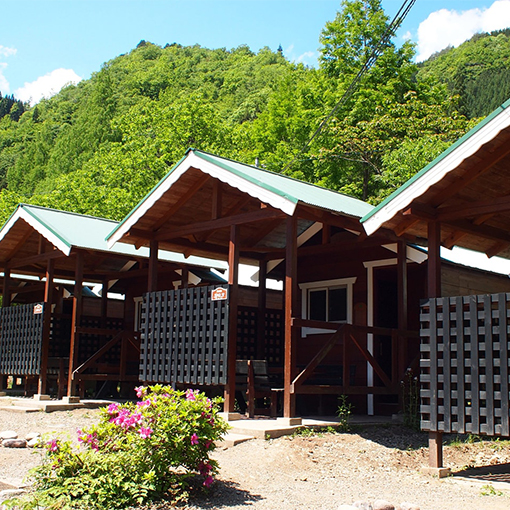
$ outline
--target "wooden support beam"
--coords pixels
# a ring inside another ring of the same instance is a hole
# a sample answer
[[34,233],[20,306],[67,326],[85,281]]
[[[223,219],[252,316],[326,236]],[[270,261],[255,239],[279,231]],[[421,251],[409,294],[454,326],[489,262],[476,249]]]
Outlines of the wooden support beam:
[[214,220],[200,222],[158,232],[152,239],[163,241],[183,237],[213,230],[217,230],[235,225],[239,225],[247,223],[259,222],[260,221],[286,217],[285,213],[277,209],[261,209],[255,211],[228,217],[219,218]]
[[225,385],[224,404],[224,410],[227,412],[234,412],[235,394],[236,383],[235,379],[236,371],[237,343],[237,334],[239,286],[238,287],[239,267],[239,225],[232,225],[230,230],[229,253],[228,259],[229,271],[229,315],[228,350],[228,355],[227,384]]
[[454,182],[449,184],[443,191],[434,197],[432,206],[437,207],[444,203],[447,199],[456,195],[465,187],[491,168],[510,153],[510,144],[504,143],[481,161],[472,166],[471,169],[463,173],[461,177]]
[[359,220],[359,219],[347,216],[338,215],[325,211],[320,210],[300,204],[296,209],[295,216],[312,221],[330,225],[345,229],[352,230],[356,232],[363,232],[363,228]]
[[80,327],[83,304],[83,262],[84,256],[82,252],[78,252],[76,255],[75,278],[71,331],[70,351],[69,356],[68,387],[67,396],[75,396],[76,392],[76,382],[73,377],[74,369],[78,365],[79,337],[78,328]]
[[510,195],[495,197],[489,199],[476,202],[469,202],[464,204],[444,207],[437,209],[437,219],[441,222],[459,219],[472,218],[484,215],[491,215],[503,213],[510,211]]
[[6,261],[10,261],[18,252],[25,244],[32,235],[36,235],[35,231],[34,231],[31,226],[28,231],[23,235],[11,251],[6,255],[5,260]]
[[11,276],[10,268],[6,267],[5,266],[4,271],[3,291],[2,298],[2,307],[9,307],[11,304]]
[[214,220],[222,217],[222,192],[221,183],[219,180],[215,179],[213,182],[212,208],[211,213],[211,219]]
[[256,351],[257,359],[266,359],[266,353],[265,322],[266,307],[267,281],[267,262],[263,261],[259,261],[259,268],[258,304],[257,311],[258,316],[257,325],[257,344]]
[[157,240],[151,240],[150,245],[149,267],[148,280],[148,292],[153,292],[157,290],[158,286],[158,252],[159,244]]
[[38,385],[38,394],[45,394],[47,385],[47,374],[49,351],[53,299],[54,279],[54,259],[49,259],[47,264],[46,277],[44,296],[44,310],[41,353],[41,361]]
[[510,247],[510,243],[501,242],[497,242],[499,243],[496,243],[492,246],[485,252],[488,258],[489,257],[490,258],[497,255],[501,252],[509,248]]
[[394,229],[395,234],[399,237],[400,237],[404,234],[411,228],[421,221],[420,220],[419,218],[409,217],[407,217],[397,225]]
[[12,269],[35,264],[41,263],[45,263],[49,260],[64,257],[66,256],[59,250],[55,249],[55,250],[24,258],[15,258],[9,261],[9,267]]
[[296,399],[291,386],[294,379],[296,368],[295,329],[292,324],[293,317],[297,315],[297,216],[287,217],[286,246],[284,299],[285,299],[284,316],[284,417],[290,418],[295,416],[296,409],[295,407]]
[[[438,222],[429,222],[428,227],[428,298],[435,298],[441,296],[441,271],[440,254],[441,232],[441,224]],[[429,432],[429,466],[436,468],[442,467],[443,462],[442,441],[442,432]],[[436,405],[435,401],[432,405]]]
[[[408,330],[408,283],[407,260],[407,244],[403,241],[398,243],[397,250],[397,274],[398,296],[398,330]],[[395,339],[397,354],[398,365],[397,370],[397,374],[402,374],[406,368],[407,352],[407,343],[404,338],[397,336]]]

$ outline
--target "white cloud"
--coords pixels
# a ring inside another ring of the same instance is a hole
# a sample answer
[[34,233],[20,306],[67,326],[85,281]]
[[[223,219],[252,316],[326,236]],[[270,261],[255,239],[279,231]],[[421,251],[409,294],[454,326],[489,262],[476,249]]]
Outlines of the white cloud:
[[[4,75],[4,71],[7,67],[7,64],[3,62],[0,62],[0,91],[5,95],[10,92],[10,87],[9,83],[7,79]],[[14,48],[7,47],[0,45],[0,57],[8,57],[16,54],[17,50]]]
[[4,56],[6,57],[10,56],[15,55],[17,51],[15,48],[11,48],[0,45],[0,56]]
[[496,0],[489,8],[460,11],[443,9],[433,12],[419,25],[418,32],[417,61],[425,60],[432,54],[445,48],[449,45],[456,46],[469,39],[477,32],[488,32],[501,29],[508,28],[510,24],[510,0]]
[[82,79],[71,69],[66,69],[60,68],[40,77],[31,83],[25,82],[24,86],[15,91],[15,96],[23,101],[29,101],[32,105],[44,98],[48,98],[56,94],[66,85],[70,83],[77,83]]
[[6,95],[9,93],[10,89],[9,84],[7,80],[3,74],[4,69],[7,67],[7,63],[0,63],[0,91],[4,94],[2,95]]
[[306,65],[314,66],[317,64],[318,52],[308,51],[299,56],[295,61],[298,63],[302,63]]

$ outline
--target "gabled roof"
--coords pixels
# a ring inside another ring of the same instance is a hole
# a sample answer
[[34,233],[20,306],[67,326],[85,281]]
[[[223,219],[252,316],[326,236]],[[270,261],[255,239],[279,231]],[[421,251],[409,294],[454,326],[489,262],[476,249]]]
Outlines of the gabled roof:
[[[0,247],[9,234],[13,235],[19,221],[23,220],[65,255],[69,256],[73,248],[83,249],[101,252],[147,258],[149,257],[149,250],[145,248],[135,249],[133,245],[120,244],[110,250],[107,245],[105,238],[108,233],[119,224],[116,221],[69,212],[24,204],[20,204],[11,216],[0,230]],[[165,251],[159,251],[159,258],[165,261],[211,268],[225,269],[226,265],[214,260],[198,257],[191,257],[185,258],[182,254]]]
[[367,213],[361,220],[366,231],[370,235],[382,226],[392,227],[399,212],[410,205],[413,201],[423,196],[430,190],[437,185],[451,173],[451,179],[463,178],[460,170],[467,166],[476,164],[476,159],[487,157],[493,148],[482,153],[484,146],[494,141],[498,135],[510,126],[510,99],[478,124],[424,168],[400,187],[375,208]]
[[172,187],[189,169],[196,169],[217,179],[281,211],[290,216],[294,214],[297,205],[301,203],[337,214],[353,217],[360,218],[371,210],[372,206],[362,201],[342,194],[285,176],[194,149],[188,149],[185,155],[116,228],[107,237],[108,245],[111,246],[121,239]]

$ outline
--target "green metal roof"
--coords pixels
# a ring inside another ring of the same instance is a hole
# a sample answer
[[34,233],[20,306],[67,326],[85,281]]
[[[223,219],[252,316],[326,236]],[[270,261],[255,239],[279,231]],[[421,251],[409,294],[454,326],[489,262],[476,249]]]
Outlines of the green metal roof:
[[356,198],[306,182],[256,167],[223,158],[194,149],[188,149],[200,158],[215,164],[257,185],[275,193],[296,203],[300,202],[317,207],[359,218],[371,211],[373,206]]
[[185,155],[163,178],[107,237],[110,243],[115,243],[156,202],[161,194],[168,190],[176,179],[191,167],[198,168],[249,194],[282,210],[288,214],[292,214],[297,204],[302,203],[325,210],[357,218],[361,218],[372,210],[373,206],[355,198],[324,188],[286,176],[194,149],[188,149]]
[[[106,237],[112,229],[118,225],[117,221],[25,204],[20,204],[11,216],[0,230],[0,241],[19,218],[23,219],[67,255],[73,247],[84,249],[144,257],[149,257],[149,250],[145,248],[136,249],[133,245],[123,244],[117,245],[113,248],[108,248]],[[179,263],[224,269],[226,265],[216,260],[190,256],[186,260],[182,254],[161,250],[159,254],[159,259]]]
[[449,147],[431,162],[397,189],[378,205],[361,218],[361,222],[363,223],[376,214],[388,204],[413,184],[420,179],[455,150],[466,142],[485,126],[510,106],[510,99],[509,99],[490,114]]

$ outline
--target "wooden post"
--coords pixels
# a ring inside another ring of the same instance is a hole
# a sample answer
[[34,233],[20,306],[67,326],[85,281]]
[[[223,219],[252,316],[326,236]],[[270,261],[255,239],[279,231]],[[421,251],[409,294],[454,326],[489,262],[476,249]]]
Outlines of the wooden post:
[[[433,298],[440,297],[441,293],[441,266],[440,255],[441,233],[440,223],[430,221],[428,225],[428,277],[427,281],[428,285],[428,297]],[[439,431],[429,431],[429,466],[433,468],[439,468],[443,467],[443,451],[442,447],[443,433]],[[432,399],[435,400],[438,396],[433,394]],[[431,405],[436,405],[436,402],[432,402]]]
[[[402,241],[398,243],[397,258],[398,301],[398,330],[408,330],[408,291],[407,268],[407,244]],[[397,349],[397,358],[398,362],[397,369],[397,377],[402,377],[406,368],[407,358],[407,338],[401,335],[397,335],[396,339]],[[394,380],[393,383],[398,384],[399,381]]]
[[189,285],[189,270],[187,266],[186,266],[182,268],[181,273],[181,288],[183,289],[187,289]]
[[228,282],[230,287],[229,306],[228,357],[227,380],[224,392],[224,410],[229,413],[234,412],[235,394],[236,359],[237,355],[238,291],[239,253],[239,226],[233,225],[230,230],[229,253],[228,257],[229,273],[229,278]]
[[258,318],[257,325],[257,342],[256,353],[257,359],[266,359],[266,349],[265,326],[266,305],[267,281],[267,263],[264,259],[259,262],[259,276],[258,299],[258,307],[257,314]]
[[47,263],[46,277],[44,297],[44,313],[41,352],[41,362],[38,386],[38,393],[41,395],[46,393],[48,360],[50,337],[53,296],[54,263],[54,259],[49,259]]
[[108,310],[108,280],[103,279],[102,283],[101,296],[101,328],[107,328]]
[[82,295],[83,293],[83,252],[78,252],[76,256],[75,277],[71,331],[71,336],[69,360],[68,387],[67,395],[70,397],[75,396],[76,386],[73,371],[78,365],[79,341],[79,334],[77,330],[80,327],[83,301]]
[[295,416],[295,395],[291,390],[291,386],[295,372],[295,357],[296,359],[295,346],[294,329],[292,326],[292,320],[297,310],[296,302],[297,294],[297,217],[287,217],[286,250],[286,255],[285,266],[286,270],[285,279],[285,286],[284,341],[285,348],[284,369],[284,418],[290,418]]
[[10,274],[10,268],[6,267],[4,269],[4,281],[3,288],[2,307],[9,307],[11,304],[11,298],[10,279],[11,281]]
[[150,243],[149,273],[148,282],[148,292],[155,292],[158,288],[158,254],[159,244],[157,240],[151,240]]

